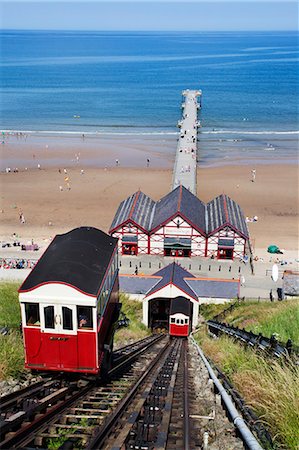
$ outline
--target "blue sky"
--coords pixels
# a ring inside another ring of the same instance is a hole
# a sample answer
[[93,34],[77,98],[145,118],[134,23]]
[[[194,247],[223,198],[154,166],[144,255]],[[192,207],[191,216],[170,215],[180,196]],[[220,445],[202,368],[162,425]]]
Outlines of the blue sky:
[[294,1],[288,1],[268,0],[264,1],[254,0],[240,0],[230,1],[220,0],[216,2],[208,0],[181,1],[177,0],[154,0],[150,1],[140,0],[132,1],[120,0],[116,1],[112,0],[107,1],[95,0],[90,1],[68,0],[64,1],[46,0],[33,1],[23,0],[16,1],[10,0],[0,0],[2,21],[0,25],[2,29],[49,29],[82,30],[194,30],[202,31],[225,30],[229,31],[240,30],[298,30],[298,3]]

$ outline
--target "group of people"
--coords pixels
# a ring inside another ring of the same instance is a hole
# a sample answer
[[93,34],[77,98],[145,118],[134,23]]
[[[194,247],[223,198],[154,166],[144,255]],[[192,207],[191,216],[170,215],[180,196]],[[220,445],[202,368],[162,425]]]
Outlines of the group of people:
[[0,264],[1,269],[32,269],[35,265],[37,262],[37,260],[22,259],[2,258],[1,257]]

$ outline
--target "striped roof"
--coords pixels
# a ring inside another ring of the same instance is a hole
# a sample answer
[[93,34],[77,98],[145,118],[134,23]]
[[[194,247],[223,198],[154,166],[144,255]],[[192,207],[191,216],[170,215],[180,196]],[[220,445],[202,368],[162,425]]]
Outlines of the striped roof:
[[147,231],[151,228],[151,224],[155,210],[155,202],[149,197],[140,191],[137,191],[121,203],[118,209],[110,228],[110,232],[118,227],[122,224],[130,220],[134,221],[138,225]]
[[222,194],[211,201],[207,204],[205,204],[183,186],[179,186],[157,202],[155,202],[139,190],[120,204],[110,228],[110,233],[123,224],[131,220],[137,225],[141,227],[148,232],[151,232],[165,223],[176,214],[180,214],[196,229],[208,235],[226,225],[230,226],[247,238],[249,237],[248,229],[244,215],[240,207],[236,202],[226,195]]
[[180,185],[156,203],[156,208],[151,229],[154,229],[164,223],[176,213],[182,213],[182,215],[194,225],[194,227],[205,231],[205,204],[198,199],[198,198],[182,185]]
[[207,234],[211,234],[211,233],[225,225],[230,225],[237,230],[241,232],[244,236],[248,237],[249,235],[248,229],[244,215],[240,207],[236,202],[226,195],[222,194],[211,201],[207,204],[206,225],[206,230]]

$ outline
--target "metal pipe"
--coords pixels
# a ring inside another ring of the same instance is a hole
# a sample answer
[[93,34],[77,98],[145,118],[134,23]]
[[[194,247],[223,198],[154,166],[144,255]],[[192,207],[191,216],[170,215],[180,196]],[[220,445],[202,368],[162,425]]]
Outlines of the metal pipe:
[[205,365],[213,382],[222,398],[225,405],[234,424],[237,428],[244,441],[249,449],[250,450],[264,450],[259,443],[246,424],[244,420],[240,415],[233,402],[230,396],[226,391],[221,383],[217,377],[211,366],[204,355],[200,347],[199,347],[191,333],[190,338],[192,342],[196,348],[198,353]]

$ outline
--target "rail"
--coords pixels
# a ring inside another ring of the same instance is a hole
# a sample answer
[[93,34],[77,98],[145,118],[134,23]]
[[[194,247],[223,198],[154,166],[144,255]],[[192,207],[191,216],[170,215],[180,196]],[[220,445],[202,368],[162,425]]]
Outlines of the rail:
[[203,353],[201,349],[196,342],[192,334],[189,338],[195,347],[199,355],[204,363],[215,386],[218,391],[227,410],[234,424],[238,430],[244,442],[249,450],[263,450],[261,446],[247,425],[244,420],[240,415],[233,402],[230,396],[226,391]]
[[[98,385],[99,380],[86,380],[82,379],[75,381],[70,381],[61,377],[60,381],[54,380],[45,380],[44,384],[41,382],[32,385],[31,389],[23,390],[1,398],[1,405],[5,407],[0,425],[1,435],[0,449],[14,448],[24,443],[29,443],[37,439],[37,435],[43,427],[47,426],[54,418],[61,415],[68,408],[83,398],[94,388]],[[145,353],[158,342],[163,339],[163,336],[156,336],[150,339],[138,341],[140,345],[131,346],[131,351],[123,358],[119,359],[112,369],[108,373],[109,379],[122,374],[127,367],[131,367],[132,363],[140,356]],[[99,386],[106,386],[107,382],[103,382]],[[108,397],[110,390],[108,387]]]
[[267,352],[267,353],[279,358],[288,356],[294,353],[298,353],[298,348],[294,346],[291,340],[289,339],[286,344],[279,342],[273,334],[270,338],[264,336],[260,333],[261,334],[254,334],[253,332],[244,330],[237,327],[230,326],[224,323],[219,322],[215,320],[209,320],[205,323],[207,323],[209,330],[215,334],[223,333],[244,343],[254,348]]

